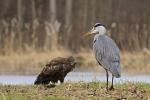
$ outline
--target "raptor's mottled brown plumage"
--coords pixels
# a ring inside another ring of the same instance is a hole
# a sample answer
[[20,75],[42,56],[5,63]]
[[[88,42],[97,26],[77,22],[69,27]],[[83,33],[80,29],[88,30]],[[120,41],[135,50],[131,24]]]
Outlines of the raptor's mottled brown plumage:
[[38,76],[34,83],[35,84],[49,84],[49,82],[56,83],[58,82],[58,79],[62,84],[64,81],[64,79],[67,74],[68,73],[74,69],[75,67],[76,62],[75,61],[74,57],[71,56],[67,58],[58,57],[53,59],[48,63],[47,63],[41,72]]

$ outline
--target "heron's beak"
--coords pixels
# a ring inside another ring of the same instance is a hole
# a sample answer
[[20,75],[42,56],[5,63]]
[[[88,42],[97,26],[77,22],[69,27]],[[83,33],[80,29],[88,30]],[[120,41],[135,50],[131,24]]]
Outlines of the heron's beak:
[[92,35],[91,31],[88,32],[83,35],[84,37]]
[[94,32],[95,34],[95,28],[91,28],[93,29],[88,32],[83,35],[85,36],[89,36],[93,34]]

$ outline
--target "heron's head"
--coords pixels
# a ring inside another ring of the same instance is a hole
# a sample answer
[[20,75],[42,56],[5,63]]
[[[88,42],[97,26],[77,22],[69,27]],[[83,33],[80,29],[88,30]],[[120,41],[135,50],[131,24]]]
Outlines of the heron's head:
[[84,35],[86,36],[94,34],[95,35],[96,34],[100,34],[101,35],[106,34],[106,30],[107,32],[105,25],[101,23],[96,23],[91,30],[87,33]]

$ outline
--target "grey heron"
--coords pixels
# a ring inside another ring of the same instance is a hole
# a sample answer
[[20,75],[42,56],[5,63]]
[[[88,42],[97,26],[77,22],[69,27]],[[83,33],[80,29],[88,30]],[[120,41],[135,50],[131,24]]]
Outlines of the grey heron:
[[113,84],[114,77],[118,78],[121,77],[121,71],[120,60],[119,49],[115,42],[108,36],[106,35],[107,31],[105,25],[101,23],[96,23],[92,29],[92,30],[85,34],[85,36],[86,36],[94,34],[93,49],[95,56],[96,59],[99,64],[100,65],[105,69],[106,73],[107,81],[107,85],[106,89],[108,90],[108,79],[109,75],[108,71],[109,72],[112,74],[112,83],[110,88],[109,89],[114,89]]

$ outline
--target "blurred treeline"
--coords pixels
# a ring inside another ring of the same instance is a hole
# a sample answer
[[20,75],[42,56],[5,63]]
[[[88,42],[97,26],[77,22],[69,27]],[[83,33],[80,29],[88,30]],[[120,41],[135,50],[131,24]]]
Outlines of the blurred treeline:
[[62,46],[71,50],[76,51],[83,47],[87,48],[92,40],[93,39],[87,40],[82,37],[82,33],[86,32],[91,29],[96,22],[100,22],[105,23],[109,30],[109,34],[117,43],[122,50],[132,51],[135,50],[141,50],[144,48],[150,49],[150,0],[0,0],[0,54],[7,54],[11,52],[23,52],[31,50],[41,51],[46,50],[56,49]]

